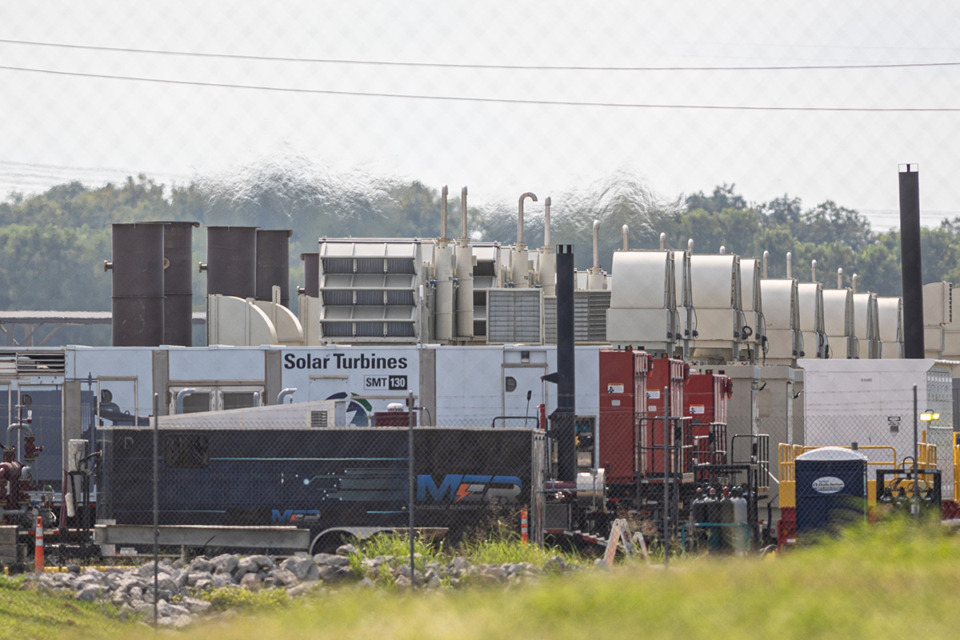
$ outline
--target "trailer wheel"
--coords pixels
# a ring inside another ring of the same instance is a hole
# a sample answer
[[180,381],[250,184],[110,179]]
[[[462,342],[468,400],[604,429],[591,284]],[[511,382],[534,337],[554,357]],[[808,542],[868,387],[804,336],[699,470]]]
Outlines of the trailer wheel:
[[323,534],[317,537],[310,546],[310,556],[322,553],[334,554],[338,548],[344,544],[356,544],[358,541],[356,537],[349,533],[344,531],[331,531]]

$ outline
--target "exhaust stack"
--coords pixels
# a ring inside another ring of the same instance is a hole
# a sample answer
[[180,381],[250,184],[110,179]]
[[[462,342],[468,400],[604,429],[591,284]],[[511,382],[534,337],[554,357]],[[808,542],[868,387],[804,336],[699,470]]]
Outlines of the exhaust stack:
[[904,357],[908,359],[921,359],[925,357],[923,309],[919,190],[919,177],[916,165],[907,164],[900,167],[899,178],[899,192],[901,235],[903,311],[904,328]]

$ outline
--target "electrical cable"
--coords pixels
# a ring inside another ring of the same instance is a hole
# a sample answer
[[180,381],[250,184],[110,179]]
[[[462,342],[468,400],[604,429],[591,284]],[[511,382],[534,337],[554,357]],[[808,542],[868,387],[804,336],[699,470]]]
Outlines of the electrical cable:
[[571,65],[526,65],[424,62],[325,58],[302,58],[294,57],[183,51],[59,43],[5,39],[0,39],[0,44],[5,44],[124,53],[256,61],[403,67],[420,68],[539,71],[652,72],[756,71],[854,70],[867,69],[924,68],[949,67],[960,66],[960,61],[896,63],[837,64],[817,65],[754,65],[732,66],[637,66]]
[[703,105],[658,103],[630,103],[479,97],[475,96],[455,96],[348,91],[223,83],[167,79],[132,76],[60,71],[54,70],[0,65],[0,70],[14,71],[76,77],[216,88],[253,90],[304,94],[442,101],[549,106],[685,110],[757,111],[772,112],[836,112],[859,113],[951,113],[960,112],[960,107],[856,107],[788,106],[726,105]]

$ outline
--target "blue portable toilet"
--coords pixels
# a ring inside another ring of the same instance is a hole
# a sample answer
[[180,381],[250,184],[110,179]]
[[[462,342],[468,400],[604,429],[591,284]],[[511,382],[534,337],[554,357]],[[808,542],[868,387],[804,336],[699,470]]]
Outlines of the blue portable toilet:
[[840,447],[822,447],[797,456],[795,460],[797,534],[801,536],[815,532],[827,532],[845,524],[864,520],[867,513],[867,457],[855,451]]

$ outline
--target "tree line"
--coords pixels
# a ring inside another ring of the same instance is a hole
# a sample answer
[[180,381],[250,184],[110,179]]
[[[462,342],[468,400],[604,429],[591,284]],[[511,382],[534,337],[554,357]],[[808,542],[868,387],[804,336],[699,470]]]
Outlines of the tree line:
[[[284,172],[265,171],[231,181],[199,180],[184,186],[165,186],[141,174],[122,183],[89,188],[78,181],[56,186],[36,195],[10,194],[0,205],[0,307],[7,310],[109,310],[111,305],[111,276],[103,271],[103,261],[111,259],[111,224],[150,221],[195,221],[205,226],[240,225],[291,230],[291,275],[294,285],[302,281],[301,252],[314,252],[321,237],[438,237],[441,232],[439,187],[392,179],[294,178]],[[618,174],[603,183],[552,195],[551,243],[573,245],[577,268],[586,269],[593,263],[592,234],[594,220],[600,221],[599,266],[610,271],[613,252],[622,246],[622,227],[627,224],[630,249],[657,249],[662,232],[668,248],[683,249],[692,238],[696,253],[717,253],[721,248],[748,258],[771,252],[769,277],[784,277],[786,252],[793,254],[793,277],[809,281],[812,259],[817,261],[817,278],[828,288],[835,287],[838,267],[848,276],[858,273],[859,290],[897,296],[901,291],[898,231],[874,231],[864,216],[831,200],[806,208],[799,198],[786,195],[768,202],[750,203],[732,184],[674,199],[659,197],[632,175]],[[923,280],[960,282],[960,218],[922,230]],[[475,240],[511,244],[517,240],[517,201],[468,207],[468,234]],[[523,242],[538,248],[544,239],[543,193],[537,205],[527,201]],[[461,236],[459,189],[450,189],[448,236]],[[194,233],[195,261],[205,261],[205,233]],[[204,281],[194,278],[197,309],[203,309]]]

